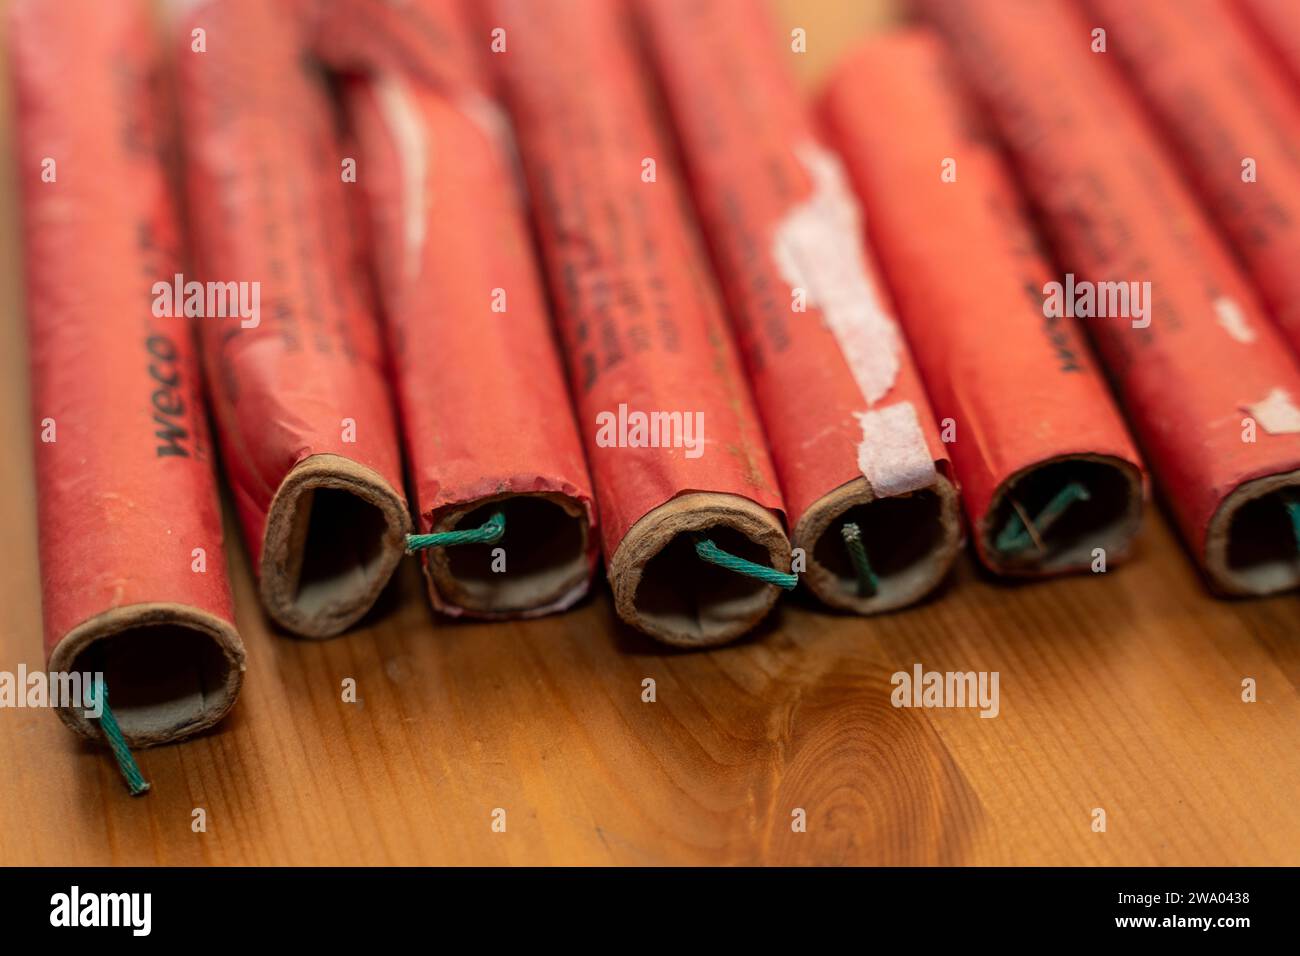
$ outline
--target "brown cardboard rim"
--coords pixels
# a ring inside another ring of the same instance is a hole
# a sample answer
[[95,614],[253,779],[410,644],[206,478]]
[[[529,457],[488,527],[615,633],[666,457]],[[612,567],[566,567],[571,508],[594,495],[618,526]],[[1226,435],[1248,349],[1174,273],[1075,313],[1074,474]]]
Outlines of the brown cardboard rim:
[[[976,530],[979,557],[988,569],[1003,576],[1044,577],[1090,570],[1093,561],[1092,552],[1096,547],[1104,549],[1108,566],[1127,557],[1134,539],[1141,526],[1144,508],[1143,474],[1135,462],[1117,456],[1088,452],[1057,455],[1032,464],[1014,473],[997,487],[988,505],[983,522]],[[993,546],[1000,529],[994,520],[1008,496],[1027,479],[1050,467],[1070,463],[1089,463],[1113,469],[1124,482],[1124,502],[1122,510],[1113,521],[1072,545],[1068,550],[1051,555],[1046,561],[1037,556],[1024,559],[1002,556]]]
[[[500,586],[483,586],[462,578],[454,567],[461,549],[434,548],[423,551],[423,565],[431,604],[442,613],[485,619],[529,618],[566,610],[588,593],[594,568],[594,562],[589,511],[579,499],[557,492],[505,492],[446,507],[437,513],[431,527],[434,533],[455,530],[467,515],[493,503],[502,502],[507,517],[505,534],[498,545],[478,547],[506,547],[507,569],[501,576]],[[529,580],[510,579],[509,545],[512,526],[509,503],[520,499],[540,500],[553,504],[577,525],[577,539],[562,549],[557,543],[554,565]]]
[[826,494],[809,507],[796,526],[793,537],[795,546],[803,549],[807,565],[802,580],[822,602],[831,607],[864,615],[876,614],[899,609],[920,600],[942,582],[954,562],[962,544],[962,526],[956,489],[946,477],[936,471],[934,484],[915,491],[881,500],[907,499],[932,494],[937,500],[936,522],[934,540],[921,559],[913,562],[901,573],[882,576],[877,594],[859,597],[853,581],[836,573],[816,559],[817,547],[822,537],[838,519],[855,507],[872,503],[877,497],[866,477],[855,478]]
[[[405,538],[410,529],[410,518],[404,497],[375,471],[352,460],[333,454],[316,454],[303,459],[286,475],[270,504],[262,553],[259,593],[267,612],[280,626],[301,636],[320,639],[335,636],[357,622],[375,603],[405,554]],[[377,537],[375,554],[346,583],[335,580],[313,586],[309,600],[301,595],[300,584],[315,492],[323,489],[344,491],[375,509],[384,523]]]
[[[648,565],[681,535],[724,528],[748,539],[753,546],[766,551],[771,566],[788,573],[791,565],[790,544],[775,513],[742,496],[713,492],[693,492],[676,497],[647,513],[630,528],[608,564],[617,613],[625,622],[669,645],[694,648],[721,645],[737,638],[755,626],[774,605],[780,593],[779,587],[716,568],[716,572],[736,578],[736,590],[727,596],[703,588],[698,596],[706,600],[697,605],[694,622],[688,625],[679,615],[657,612],[642,588]],[[710,567],[692,556],[683,571],[688,580],[698,580]]]
[[[225,666],[214,691],[200,688],[201,706],[184,715],[183,719],[166,723],[141,725],[137,716],[129,709],[113,708],[124,738],[131,748],[142,748],[179,741],[210,728],[220,721],[234,705],[242,685],[246,664],[245,650],[239,634],[231,622],[189,605],[159,602],[130,605],[111,609],[87,619],[65,634],[49,655],[48,669],[53,672],[79,671],[77,660],[96,643],[148,628],[169,627],[179,628],[212,642]],[[55,712],[72,731],[85,738],[103,742],[103,733],[85,715],[83,706],[58,707]],[[109,707],[114,706],[113,687],[109,686]]]
[[1295,554],[1293,545],[1290,559],[1262,563],[1244,571],[1235,570],[1230,564],[1233,524],[1245,516],[1244,510],[1254,503],[1288,489],[1300,492],[1300,470],[1293,470],[1243,482],[1225,497],[1207,524],[1204,548],[1204,565],[1211,584],[1222,593],[1230,595],[1260,596],[1288,591],[1300,586],[1300,555]]

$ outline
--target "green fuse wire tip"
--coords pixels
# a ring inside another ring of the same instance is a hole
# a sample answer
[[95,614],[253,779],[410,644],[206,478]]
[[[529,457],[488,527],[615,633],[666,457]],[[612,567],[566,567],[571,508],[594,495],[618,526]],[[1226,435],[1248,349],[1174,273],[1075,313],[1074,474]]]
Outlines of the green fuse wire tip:
[[860,528],[856,523],[846,522],[840,529],[854,569],[858,585],[857,592],[859,597],[872,597],[879,591],[879,581],[870,564],[862,541]]
[[480,527],[471,529],[425,534],[408,534],[406,544],[408,552],[467,544],[494,544],[502,538],[505,530],[505,518],[503,512],[497,511]]
[[734,572],[789,590],[795,589],[798,582],[798,574],[783,572],[771,567],[755,563],[723,551],[712,541],[706,538],[697,538],[695,542],[695,550],[698,557],[707,562]]
[[150,785],[144,778],[127,744],[123,734],[109,705],[107,688],[101,677],[96,677],[87,692],[87,702],[91,708],[95,708],[98,701],[100,713],[98,721],[117,763],[119,769],[132,796],[139,796],[149,791]]
[[1006,524],[995,540],[994,545],[997,550],[1009,554],[1016,554],[1040,542],[1042,537],[1074,503],[1091,500],[1088,490],[1079,482],[1070,482],[1059,490],[1032,521],[1032,528],[1026,525],[1025,521],[1018,512],[1013,512]]

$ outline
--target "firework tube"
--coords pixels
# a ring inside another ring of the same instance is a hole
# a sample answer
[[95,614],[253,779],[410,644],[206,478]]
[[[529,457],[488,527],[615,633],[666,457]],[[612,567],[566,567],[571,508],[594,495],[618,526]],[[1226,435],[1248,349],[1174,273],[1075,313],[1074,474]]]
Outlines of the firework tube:
[[1099,298],[1108,314],[1083,320],[1118,391],[1151,469],[1161,483],[1180,530],[1214,587],[1226,593],[1262,595],[1300,584],[1293,520],[1300,477],[1300,371],[1226,249],[1167,157],[1112,62],[1090,50],[1091,26],[1064,3],[1014,0],[991,5],[962,0],[925,3],[925,9],[953,44],[965,71],[988,104],[1066,267],[1073,270],[1043,292],[1049,308],[1097,314]]
[[793,586],[790,549],[781,524],[781,501],[758,422],[671,156],[650,99],[621,6],[602,0],[568,3],[564,19],[524,1],[489,4],[491,25],[504,31],[506,50],[491,59],[500,68],[516,124],[540,235],[599,503],[608,570],[618,612],[625,621],[666,642],[683,645],[718,644],[740,635],[766,614],[783,586]]
[[[1300,352],[1300,138],[1300,103],[1281,76],[1266,63],[1245,24],[1220,0],[1182,0],[1178,3],[1114,3],[1106,0],[1089,4],[1094,21],[1107,30],[1109,44],[1128,68],[1127,75],[1168,137],[1209,210],[1234,245],[1272,316],[1296,350]],[[1225,314],[1221,321],[1235,323],[1237,317]]]
[[[1042,287],[1052,278],[999,151],[954,82],[938,39],[915,29],[866,42],[836,70],[823,98],[824,116],[865,204],[869,229],[898,303],[902,323],[940,420],[950,421],[955,434],[948,445],[979,555],[989,569],[1004,574],[1040,575],[1090,569],[1100,547],[1111,564],[1125,555],[1141,520],[1144,480],[1139,459],[1102,378],[1071,318],[1044,315]],[[945,158],[954,164],[946,177],[942,164]]]
[[839,161],[818,137],[808,110],[780,59],[784,41],[757,6],[744,0],[648,0],[639,6],[679,136],[700,215],[717,263],[786,500],[794,544],[807,556],[806,583],[826,604],[864,614],[888,610],[916,601],[941,581],[960,548],[961,528],[955,488],[945,474],[949,465],[925,393],[865,244],[862,219]]
[[[208,284],[260,284],[261,317],[200,321],[225,468],[259,577],[260,594],[269,613],[283,628],[310,637],[331,637],[354,623],[371,607],[404,553],[409,518],[403,496],[396,433],[384,371],[379,330],[370,304],[345,192],[345,167],[325,90],[300,52],[302,40],[282,8],[252,0],[226,0],[198,4],[185,18],[178,70],[187,161],[186,175],[197,256]],[[202,30],[206,51],[194,51],[196,31]]]
[[[483,92],[466,57],[459,84],[434,88],[386,71],[349,83],[347,102],[359,145],[360,177],[374,223],[374,254],[394,359],[396,385],[422,534],[411,540],[433,545],[422,550],[433,605],[444,612],[485,617],[530,616],[566,608],[586,593],[598,555],[592,494],[586,465],[506,145],[507,123]],[[446,535],[482,526],[499,512],[505,530],[449,546]],[[447,4],[440,22],[453,29],[455,9]]]
[[186,320],[154,315],[152,285],[175,272],[180,258],[175,219],[154,127],[158,104],[151,98],[157,63],[145,4],[75,0],[57,4],[23,1],[12,6],[10,24],[21,186],[34,411],[39,435],[35,448],[46,655],[50,672],[102,674],[112,705],[96,718],[80,706],[60,706],[56,712],[73,731],[90,738],[138,748],[178,740],[213,726],[232,708],[242,682],[245,654],[234,625],[197,357]]
[[1258,40],[1275,54],[1275,60],[1290,79],[1296,94],[1300,96],[1300,7],[1292,0],[1237,0],[1237,6],[1246,22],[1251,25]]

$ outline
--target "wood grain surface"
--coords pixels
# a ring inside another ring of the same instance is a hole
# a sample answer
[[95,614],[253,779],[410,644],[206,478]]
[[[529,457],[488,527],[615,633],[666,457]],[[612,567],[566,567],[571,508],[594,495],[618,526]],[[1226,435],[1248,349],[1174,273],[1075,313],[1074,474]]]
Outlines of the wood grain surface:
[[[1233,603],[1210,599],[1159,510],[1152,508],[1133,563],[1106,573],[1045,583],[1006,585],[984,576],[967,557],[938,595],[917,609],[874,620],[831,615],[796,595],[750,640],[708,653],[663,649],[617,623],[605,587],[571,614],[520,624],[461,624],[434,619],[410,562],[366,625],[330,643],[307,642],[272,633],[260,612],[239,533],[228,519],[228,549],[250,669],[241,702],[220,729],[199,740],[140,754],[152,793],[131,799],[105,751],[80,743],[47,711],[0,709],[0,864],[1300,864],[1300,645],[1296,596]],[[0,124],[0,438],[0,527],[5,553],[0,585],[0,671],[42,667],[31,444],[36,418],[29,407],[5,73],[5,121]],[[993,720],[962,710],[893,708],[890,675],[920,662],[926,669],[999,671],[1001,713]],[[808,28],[810,80],[854,35],[884,16],[873,5],[788,3],[784,19]],[[344,678],[357,680],[357,703],[341,700]],[[1242,702],[1244,678],[1257,681],[1258,702]],[[206,833],[190,828],[195,808],[206,811]],[[791,830],[795,808],[806,811],[806,833]],[[1094,808],[1106,812],[1106,832],[1093,832]],[[642,701],[645,678],[656,681],[656,701]],[[496,809],[505,810],[505,833],[492,830]]]

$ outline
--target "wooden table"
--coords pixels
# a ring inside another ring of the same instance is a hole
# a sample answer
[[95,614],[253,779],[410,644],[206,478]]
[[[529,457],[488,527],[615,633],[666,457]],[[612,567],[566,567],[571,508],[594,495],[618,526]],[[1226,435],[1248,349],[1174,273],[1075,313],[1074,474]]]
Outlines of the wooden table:
[[[50,712],[0,709],[0,864],[1234,864],[1300,864],[1300,603],[1295,596],[1245,602],[1211,600],[1161,514],[1153,507],[1132,563],[1104,574],[1029,585],[998,584],[964,558],[949,584],[923,606],[884,618],[860,619],[826,614],[796,595],[749,641],[707,653],[670,652],[617,623],[605,587],[573,613],[529,623],[478,625],[435,620],[409,562],[369,624],[329,643],[311,643],[271,633],[259,609],[239,533],[227,526],[240,629],[249,648],[249,672],[241,702],[217,733],[140,756],[152,793],[131,799],[105,751],[78,743]],[[29,407],[12,188],[0,190],[0,437],[0,528],[7,558],[0,588],[0,670],[42,667],[31,449],[36,419]],[[974,710],[893,708],[890,677],[919,663],[929,670],[1000,672],[1000,715],[982,720]],[[808,29],[810,78],[880,11],[849,3],[790,4],[789,24]],[[14,182],[8,122],[0,124],[0,177]],[[356,679],[358,702],[343,703],[341,684]],[[1242,702],[1245,678],[1256,681],[1258,701]],[[642,701],[644,678],[656,681],[656,701]],[[195,808],[206,811],[206,833],[192,830]],[[791,829],[797,808],[806,813],[806,833]],[[1106,811],[1106,832],[1093,831],[1096,808]],[[492,829],[497,809],[505,810],[505,833]]]

